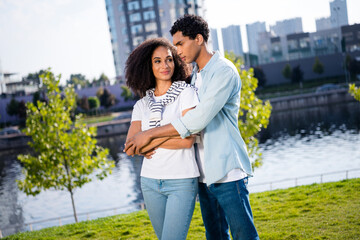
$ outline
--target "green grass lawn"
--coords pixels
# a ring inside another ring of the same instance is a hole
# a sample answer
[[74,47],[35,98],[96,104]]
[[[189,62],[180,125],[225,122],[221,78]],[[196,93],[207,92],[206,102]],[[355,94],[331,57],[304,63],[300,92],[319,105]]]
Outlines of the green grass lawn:
[[[284,190],[276,190],[267,192],[251,194],[250,197],[256,226],[260,235],[260,239],[270,239],[274,240],[289,239],[323,239],[340,240],[360,239],[360,178],[331,183],[316,184],[291,188]],[[141,211],[133,213],[121,215],[57,227],[48,228],[32,232],[21,233],[4,238],[7,239],[144,239],[156,239],[155,235],[146,211]],[[205,239],[199,204],[197,203],[187,239]]]

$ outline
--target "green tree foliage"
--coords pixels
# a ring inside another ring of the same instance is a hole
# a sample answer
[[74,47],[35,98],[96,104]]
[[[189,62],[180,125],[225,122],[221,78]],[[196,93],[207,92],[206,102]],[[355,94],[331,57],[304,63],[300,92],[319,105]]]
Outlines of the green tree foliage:
[[110,85],[110,80],[103,72],[98,79],[93,79],[92,85],[95,86],[106,86]]
[[40,74],[41,75],[43,74],[47,71],[45,70],[40,70],[39,72],[31,73],[28,74],[26,78],[28,80],[32,81],[38,85],[39,87],[41,84]]
[[88,98],[85,96],[83,96],[79,101],[78,106],[84,110],[87,111],[90,109],[88,101]]
[[[75,105],[75,94],[74,89],[69,87],[65,89],[62,96],[59,89],[60,75],[56,80],[49,71],[40,77],[43,81],[44,87],[47,92],[48,103],[37,101],[37,107],[31,102],[27,103],[28,111],[28,116],[24,133],[33,139],[29,144],[34,151],[34,155],[19,155],[18,159],[22,162],[25,179],[17,181],[20,190],[24,191],[28,195],[37,195],[43,190],[51,189],[60,190],[66,190],[70,193],[74,213],[75,221],[77,221],[77,217],[73,195],[75,189],[80,187],[89,182],[94,178],[102,179],[110,173],[114,164],[107,159],[108,149],[104,149],[96,145],[96,128],[92,127],[87,128],[85,124],[82,124],[77,121],[73,122],[71,119],[71,113]],[[77,116],[78,121],[81,116]]]
[[316,56],[315,61],[313,65],[313,72],[320,75],[324,72],[324,67],[322,63],[320,61],[318,57],[317,58]]
[[114,95],[107,89],[99,88],[96,94],[98,98],[100,101],[101,106],[104,106],[106,108],[110,107],[116,103],[116,99]]
[[14,98],[12,98],[10,102],[7,105],[6,109],[7,113],[11,116],[18,115],[19,101],[18,101]]
[[67,80],[67,85],[74,85],[76,89],[79,85],[82,88],[86,87],[90,85],[89,80],[87,80],[85,75],[79,74],[71,74],[69,80]]
[[262,154],[259,149],[258,144],[258,138],[257,140],[256,135],[262,128],[266,128],[268,125],[272,107],[269,101],[264,102],[255,95],[255,91],[258,86],[258,80],[254,76],[253,68],[248,71],[241,69],[241,60],[235,60],[234,55],[230,54],[225,54],[226,58],[233,62],[238,70],[240,76],[242,81],[241,97],[239,115],[238,126],[242,136],[248,148],[249,157],[253,160],[252,165],[253,169],[262,165]]
[[358,101],[360,101],[360,88],[355,86],[355,84],[349,84],[349,93]]
[[99,108],[100,107],[100,103],[99,99],[95,96],[94,97],[90,97],[88,98],[88,102],[90,110]]
[[125,101],[132,100],[133,98],[131,90],[126,86],[124,85],[121,86],[122,91],[121,95],[124,99]]
[[258,86],[260,87],[264,87],[266,83],[267,79],[266,80],[266,76],[264,72],[261,67],[255,67],[253,68],[254,76],[258,81]]
[[291,79],[292,69],[290,64],[286,64],[282,71],[282,75],[287,79]]
[[299,83],[300,88],[302,88],[302,85],[304,72],[301,70],[300,65],[297,65],[297,66],[293,68],[291,75],[291,79],[293,83]]

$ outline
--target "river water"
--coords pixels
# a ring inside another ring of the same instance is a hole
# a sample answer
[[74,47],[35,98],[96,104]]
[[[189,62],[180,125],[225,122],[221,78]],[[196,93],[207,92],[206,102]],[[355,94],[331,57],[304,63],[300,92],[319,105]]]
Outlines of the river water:
[[[249,184],[250,191],[254,192],[324,181],[333,181],[344,179],[346,175],[346,170],[354,170],[347,173],[347,178],[360,177],[360,103],[356,102],[274,113],[271,117],[269,127],[259,135],[261,152],[263,153],[263,165],[255,170],[254,175]],[[26,195],[19,191],[15,181],[23,178],[21,167],[14,154],[0,157],[0,229],[4,236],[20,231],[30,230],[29,222],[33,230],[45,227],[74,222],[72,215],[72,207],[69,193],[62,191],[46,191],[34,197]],[[110,149],[110,154],[116,165],[111,175],[102,181],[96,180],[75,191],[75,203],[80,220],[93,219],[105,216],[135,211],[141,208],[142,196],[139,184],[139,176],[142,160],[138,157],[133,158],[125,156],[121,151],[125,135],[99,139],[99,144]],[[320,174],[340,171],[340,173],[325,175],[321,178]],[[55,220],[38,223],[33,222],[51,218]],[[313,175],[315,177],[300,178]],[[277,182],[284,179],[291,180]]]

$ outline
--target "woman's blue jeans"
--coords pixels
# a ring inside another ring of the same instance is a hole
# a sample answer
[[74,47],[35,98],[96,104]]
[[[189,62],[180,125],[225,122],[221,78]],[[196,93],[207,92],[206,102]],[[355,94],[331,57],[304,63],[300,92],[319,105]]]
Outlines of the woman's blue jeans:
[[141,187],[146,207],[153,227],[159,240],[185,240],[187,235],[194,209],[196,196],[198,191],[198,178],[178,179],[163,179],[165,180],[141,177]]
[[199,197],[202,215],[205,227],[207,240],[230,240],[229,231],[229,225],[230,227],[231,233],[234,240],[258,240],[259,238],[257,231],[254,225],[252,212],[249,201],[249,193],[247,189],[248,177],[237,181],[207,185],[203,183],[199,183]]

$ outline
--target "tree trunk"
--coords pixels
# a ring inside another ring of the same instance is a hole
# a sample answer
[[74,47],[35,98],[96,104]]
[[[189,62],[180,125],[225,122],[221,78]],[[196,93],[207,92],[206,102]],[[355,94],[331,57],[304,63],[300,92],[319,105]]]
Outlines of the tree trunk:
[[65,167],[67,174],[69,183],[68,184],[67,188],[71,195],[72,205],[74,214],[75,222],[77,223],[78,221],[76,211],[75,204],[73,196],[73,189],[71,183],[71,178],[68,165],[66,159],[65,161]]
[[73,194],[72,190],[70,190],[71,197],[73,210],[74,214],[75,222],[77,223],[78,222],[76,210],[75,205]]

